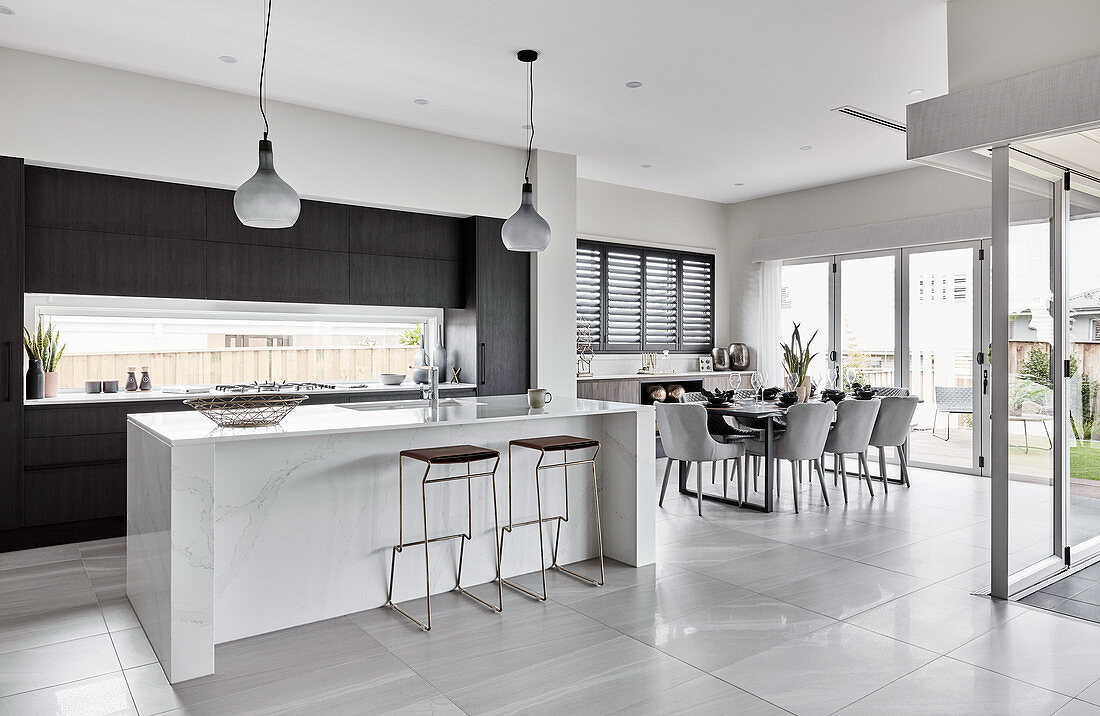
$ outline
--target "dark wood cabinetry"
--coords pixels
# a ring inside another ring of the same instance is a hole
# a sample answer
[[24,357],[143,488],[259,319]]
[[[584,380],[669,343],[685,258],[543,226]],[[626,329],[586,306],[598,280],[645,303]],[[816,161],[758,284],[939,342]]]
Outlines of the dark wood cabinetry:
[[447,342],[454,364],[463,369],[465,379],[474,378],[480,395],[494,395],[524,393],[529,386],[530,366],[530,254],[506,250],[499,235],[504,220],[473,216],[468,222],[468,250],[475,258],[466,271],[466,308],[445,313]]
[[378,254],[440,260],[459,261],[463,259],[466,236],[465,220],[450,217],[361,207],[350,207],[350,252],[366,254]]
[[22,160],[0,156],[0,258],[0,328],[0,421],[0,530],[18,527],[22,521],[22,502],[21,481],[23,465],[22,458],[22,384],[23,362],[22,338],[23,320],[24,168]]
[[288,302],[347,304],[349,300],[349,263],[347,253],[256,245],[221,243],[207,244],[208,269],[207,274],[207,294],[210,299]]
[[[464,382],[476,382],[482,395],[521,393],[527,389],[530,367],[530,255],[506,251],[500,240],[501,219],[438,216],[305,200],[296,226],[279,231],[242,227],[232,208],[233,191],[45,167],[25,167],[22,159],[0,158],[0,324],[0,551],[106,537],[124,533],[126,414],[185,409],[180,401],[55,406],[22,404],[22,339],[24,293],[38,293],[425,307],[446,309],[447,346]],[[378,396],[315,395],[312,404],[417,397],[414,393]]]
[[26,291],[34,293],[58,293],[177,298],[191,298],[206,293],[205,259],[207,243],[200,241],[52,228],[28,227],[26,231]]

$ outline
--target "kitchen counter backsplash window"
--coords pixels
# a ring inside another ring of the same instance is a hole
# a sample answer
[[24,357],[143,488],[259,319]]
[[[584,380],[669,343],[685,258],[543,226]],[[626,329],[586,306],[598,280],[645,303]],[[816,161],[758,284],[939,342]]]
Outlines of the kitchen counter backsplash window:
[[61,389],[84,389],[86,381],[125,379],[127,366],[148,366],[154,385],[209,385],[288,380],[326,382],[375,380],[382,373],[406,373],[420,347],[420,337],[425,323],[405,321],[364,322],[321,320],[274,320],[265,318],[104,316],[49,313],[50,321],[65,334],[68,347],[58,367]]

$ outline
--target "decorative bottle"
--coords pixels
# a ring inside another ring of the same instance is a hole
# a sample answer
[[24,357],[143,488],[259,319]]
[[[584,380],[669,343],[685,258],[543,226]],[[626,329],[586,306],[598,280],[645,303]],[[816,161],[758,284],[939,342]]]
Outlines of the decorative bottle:
[[141,369],[142,374],[140,380],[139,389],[142,391],[150,391],[152,388],[152,384],[149,372],[149,366],[142,366]]
[[128,392],[134,392],[139,390],[138,382],[135,375],[136,371],[136,367],[127,367],[126,370],[128,375],[127,378],[125,390]]
[[45,385],[45,379],[41,361],[37,359],[30,359],[28,370],[26,376],[26,399],[40,399],[44,397]]
[[[422,329],[420,340],[420,349],[416,354],[413,360],[413,366],[417,367],[430,365],[430,358],[425,348],[425,343],[424,330]],[[426,384],[430,381],[429,374],[429,370],[416,368],[412,372],[412,381],[417,384]]]

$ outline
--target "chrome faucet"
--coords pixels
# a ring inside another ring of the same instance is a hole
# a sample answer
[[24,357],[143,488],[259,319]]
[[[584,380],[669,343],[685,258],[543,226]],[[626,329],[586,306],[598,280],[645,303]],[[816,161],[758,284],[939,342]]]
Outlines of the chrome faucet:
[[439,369],[435,364],[421,367],[428,371],[429,379],[429,384],[421,386],[421,398],[429,401],[431,410],[437,410],[439,406]]

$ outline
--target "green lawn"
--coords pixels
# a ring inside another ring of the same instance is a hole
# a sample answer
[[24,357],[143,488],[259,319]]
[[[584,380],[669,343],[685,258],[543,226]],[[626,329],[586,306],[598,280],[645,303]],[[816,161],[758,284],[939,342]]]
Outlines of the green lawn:
[[1100,480],[1100,443],[1090,442],[1079,446],[1072,446],[1070,452],[1071,477],[1081,479]]

